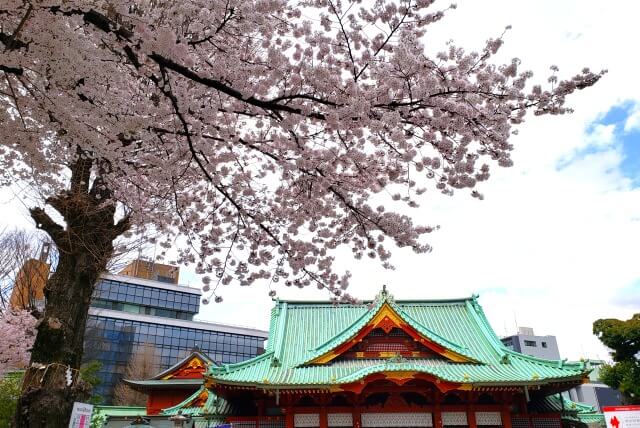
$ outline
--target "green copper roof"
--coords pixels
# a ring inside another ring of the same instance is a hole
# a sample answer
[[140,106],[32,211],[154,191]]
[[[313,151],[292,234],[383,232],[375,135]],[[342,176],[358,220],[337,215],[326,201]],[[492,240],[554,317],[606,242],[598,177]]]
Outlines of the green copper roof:
[[114,417],[124,417],[128,416],[131,417],[142,416],[146,415],[146,407],[134,406],[110,406],[96,405],[93,410],[93,414],[103,414],[107,416]]
[[125,420],[132,420],[138,416],[142,416],[146,415],[146,407],[128,406],[109,406],[95,405],[91,417],[91,425],[101,427],[105,425],[110,418],[121,418]]
[[574,402],[554,394],[531,401],[528,406],[530,412],[544,413],[553,412],[561,412],[562,419],[588,424],[605,426],[604,414],[598,412],[596,408],[586,404]]
[[186,416],[218,416],[218,418],[210,419],[211,421],[218,420],[221,422],[224,420],[224,416],[232,413],[232,407],[228,401],[221,397],[219,397],[209,391],[208,396],[203,406],[195,406],[194,403],[198,396],[206,390],[203,384],[194,394],[193,394],[180,403],[172,407],[164,409],[161,413],[162,415],[171,416],[180,413]]
[[365,312],[349,326],[333,337],[313,350],[310,356],[306,357],[304,362],[300,363],[306,363],[334,349],[338,346],[357,334],[360,330],[370,322],[381,308],[386,303],[408,323],[412,327],[420,333],[434,342],[470,359],[474,359],[470,354],[468,348],[459,345],[448,340],[444,337],[430,330],[417,321],[406,311],[392,300],[384,298],[378,298],[372,305],[370,309]]
[[[477,386],[488,385],[537,385],[555,381],[571,381],[580,379],[588,373],[584,363],[568,363],[529,357],[507,349],[493,331],[475,297],[462,299],[431,301],[396,301],[385,293],[381,293],[375,301],[368,304],[334,304],[327,302],[305,302],[279,301],[272,310],[268,345],[264,354],[244,362],[209,368],[208,375],[219,383],[281,388],[310,387],[326,387],[358,381],[370,374],[392,371],[413,371],[429,374],[444,380]],[[354,337],[363,326],[372,319],[384,303],[388,303],[404,321],[433,342],[468,358],[474,362],[453,362],[443,357],[423,359],[389,359],[333,361],[323,365],[311,365],[307,363]]]

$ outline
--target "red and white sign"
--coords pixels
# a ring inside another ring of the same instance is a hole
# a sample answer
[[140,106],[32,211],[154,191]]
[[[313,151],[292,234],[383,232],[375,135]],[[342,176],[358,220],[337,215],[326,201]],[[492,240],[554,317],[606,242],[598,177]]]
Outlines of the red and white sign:
[[90,426],[93,409],[93,405],[85,403],[78,402],[74,402],[71,418],[69,424],[69,428],[89,428]]
[[603,411],[607,427],[608,428],[640,428],[640,405],[631,405],[629,406],[615,406],[603,407]]

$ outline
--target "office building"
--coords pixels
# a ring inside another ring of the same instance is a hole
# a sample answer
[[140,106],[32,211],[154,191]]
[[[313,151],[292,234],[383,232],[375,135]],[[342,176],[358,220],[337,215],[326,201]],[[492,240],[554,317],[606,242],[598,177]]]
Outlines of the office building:
[[150,345],[155,349],[160,370],[170,367],[197,347],[218,363],[236,363],[255,356],[262,352],[267,333],[254,329],[192,320],[199,310],[201,290],[195,288],[121,275],[104,274],[96,284],[86,326],[84,362],[99,361],[102,365],[98,374],[102,383],[93,391],[103,397],[105,405],[112,402],[114,388],[120,381],[128,363],[134,355]]
[[561,359],[555,335],[539,336],[535,335],[533,329],[528,327],[518,327],[518,334],[502,338],[501,341],[507,347],[515,351],[528,355],[546,359],[555,360]]

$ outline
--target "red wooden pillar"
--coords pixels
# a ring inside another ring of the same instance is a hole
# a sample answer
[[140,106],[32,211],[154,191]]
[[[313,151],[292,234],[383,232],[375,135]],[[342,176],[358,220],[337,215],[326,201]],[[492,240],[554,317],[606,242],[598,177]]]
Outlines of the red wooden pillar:
[[294,408],[291,406],[287,406],[285,409],[285,427],[288,428],[294,428]]
[[353,410],[352,415],[352,419],[353,417],[352,423],[354,428],[361,428],[361,415],[360,408],[356,403],[356,405]]
[[328,428],[328,424],[327,409],[324,405],[320,407],[319,418],[319,427],[322,428]]
[[477,428],[477,424],[475,410],[475,406],[473,405],[468,405],[467,408],[467,424],[469,428]]
[[438,395],[436,403],[434,404],[433,421],[433,428],[443,428],[442,419],[440,399],[440,396]]
[[501,414],[502,424],[503,428],[512,428],[510,406],[508,405],[504,405]]

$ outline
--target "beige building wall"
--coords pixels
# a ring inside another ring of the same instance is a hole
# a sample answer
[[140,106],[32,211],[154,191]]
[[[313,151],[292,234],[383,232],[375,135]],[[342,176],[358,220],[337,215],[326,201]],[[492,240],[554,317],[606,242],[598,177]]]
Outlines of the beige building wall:
[[169,283],[178,284],[179,274],[179,267],[138,259],[136,259],[124,267],[119,273],[121,275],[125,275],[144,279],[153,280]]
[[23,309],[44,308],[44,289],[49,275],[50,265],[44,262],[36,259],[29,259],[24,264],[17,275],[15,284],[10,299],[10,306],[16,309]]

